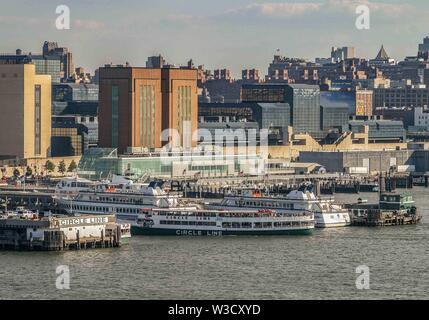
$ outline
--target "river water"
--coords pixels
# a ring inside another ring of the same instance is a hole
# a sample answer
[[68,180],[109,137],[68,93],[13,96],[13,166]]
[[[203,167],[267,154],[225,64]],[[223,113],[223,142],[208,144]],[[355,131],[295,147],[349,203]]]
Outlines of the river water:
[[[129,244],[119,249],[86,250],[55,253],[0,252],[0,299],[7,299],[429,299],[429,189],[413,188],[413,193],[418,207],[423,216],[423,222],[416,226],[387,227],[381,228],[350,227],[335,229],[317,229],[313,236],[193,238],[161,237],[134,237]],[[68,266],[70,271],[70,289],[60,290],[56,288],[57,268],[61,265]],[[357,290],[356,283],[358,266],[367,266],[369,270],[369,290]],[[375,202],[377,194],[339,195],[335,196],[339,202],[353,201],[362,196]]]

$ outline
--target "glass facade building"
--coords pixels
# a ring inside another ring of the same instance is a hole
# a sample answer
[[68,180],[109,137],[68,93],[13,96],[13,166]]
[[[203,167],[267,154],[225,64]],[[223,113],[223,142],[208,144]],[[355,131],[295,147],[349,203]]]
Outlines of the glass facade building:
[[362,133],[364,129],[364,125],[369,127],[368,139],[369,137],[369,142],[376,142],[380,143],[385,142],[391,142],[406,141],[406,131],[402,121],[386,120],[379,120],[371,119],[369,120],[353,120],[349,122],[349,130],[355,133]]
[[258,131],[256,138],[259,142],[259,134],[261,129],[268,129],[270,138],[269,144],[277,144],[283,140],[284,136],[287,132],[287,127],[290,126],[290,106],[286,103],[261,103],[243,102],[241,103],[199,103],[199,128],[207,129],[213,134],[217,128],[223,130],[230,128],[231,130],[244,129],[247,133],[250,129]]
[[264,84],[243,84],[241,93],[242,101],[245,102],[272,103],[287,103],[290,107],[290,119],[289,124],[293,127],[295,132],[307,133],[311,134],[314,138],[323,138],[323,133],[321,129],[320,114],[320,88],[316,85],[293,84],[273,83],[266,83]]
[[321,127],[325,134],[329,132],[329,130],[334,129],[340,129],[339,132],[344,132],[348,129],[349,115],[349,110],[348,106],[335,105],[333,106],[325,106],[321,105]]
[[323,132],[321,131],[320,112],[320,91],[319,86],[309,85],[289,85],[286,87],[285,100],[291,107],[291,116],[294,132],[308,133],[315,138],[323,138]]
[[202,177],[213,176],[222,176],[235,175],[240,172],[256,172],[263,164],[257,155],[213,155],[187,154],[157,154],[137,156],[118,156],[117,149],[107,148],[94,148],[87,151],[82,157],[79,165],[78,174],[83,177],[94,179],[106,178],[110,175],[114,174],[123,175],[127,174],[132,175],[137,178],[148,177],[172,178],[186,175],[193,177],[195,173]]
[[61,67],[61,59],[58,57],[45,57],[41,55],[37,55],[39,56],[32,56],[32,62],[35,64],[36,68],[36,74],[50,75],[52,80],[52,83],[59,83],[63,77],[63,73]]
[[99,89],[98,85],[92,84],[82,84],[67,83],[63,84],[53,84],[52,89],[52,93],[53,101],[60,102],[83,101],[93,101],[98,102],[98,95]]
[[53,125],[51,143],[52,149],[51,153],[53,157],[70,156],[81,156],[86,148],[87,142],[87,128],[83,125],[71,123],[57,123]]

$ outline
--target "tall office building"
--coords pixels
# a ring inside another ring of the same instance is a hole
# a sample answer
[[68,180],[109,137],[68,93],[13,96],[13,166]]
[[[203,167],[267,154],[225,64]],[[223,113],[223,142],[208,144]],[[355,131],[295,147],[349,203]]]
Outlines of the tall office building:
[[37,75],[35,65],[31,64],[10,64],[6,65],[0,65],[0,113],[2,116],[2,121],[0,127],[0,155],[7,157],[23,159],[42,158],[47,158],[50,154],[51,124],[51,77],[46,75]]
[[292,84],[274,83],[264,84],[242,84],[241,97],[243,102],[288,103],[291,109],[291,120],[290,122],[293,127],[295,132],[306,132],[317,138],[321,138],[323,134],[321,129],[320,112],[320,88],[316,85]]
[[37,75],[47,75],[51,76],[51,81],[54,83],[58,83],[62,80],[63,74],[61,68],[61,61],[60,57],[56,56],[48,56],[28,54],[23,54],[21,50],[17,49],[15,54],[0,54],[0,65],[5,64],[35,64],[35,70]]
[[320,111],[320,88],[316,85],[310,85],[295,84],[286,86],[285,95],[285,102],[291,106],[292,125],[295,132],[307,132],[315,138],[322,138],[323,134],[321,130]]
[[[99,69],[99,146],[117,148],[119,153],[133,152],[142,148],[156,149],[161,147],[169,141],[162,141],[161,133],[165,129],[176,129],[181,138],[174,141],[175,145],[189,146],[184,140],[191,139],[192,132],[197,129],[197,105],[198,101],[197,86],[197,70],[191,69],[168,69],[138,68],[118,66],[108,66]],[[191,135],[184,135],[188,125]],[[191,144],[195,145],[195,141]]]
[[419,44],[418,49],[418,57],[421,58],[428,59],[429,57],[429,37],[425,37],[423,40],[423,43]]
[[51,42],[45,41],[43,47],[43,56],[45,59],[49,57],[58,57],[61,63],[61,67],[62,79],[68,79],[72,77],[75,73],[75,68],[72,54],[68,48],[63,47],[59,47],[56,42]]
[[64,80],[71,78],[75,72],[72,54],[68,48],[60,47],[59,48],[57,42],[50,42],[46,41],[43,46],[42,50],[42,54],[31,54],[33,53],[24,54],[21,49],[17,49],[15,54],[0,54],[0,64],[18,64],[31,63],[36,66],[36,74],[41,75],[50,75],[52,83],[58,83]]
[[160,55],[156,56],[154,56],[148,57],[146,64],[146,67],[149,68],[163,68],[166,63],[164,58]]
[[343,61],[347,59],[351,59],[355,58],[355,48],[353,47],[341,47],[343,48],[332,47],[331,54],[331,60],[332,58],[334,62],[339,62]]

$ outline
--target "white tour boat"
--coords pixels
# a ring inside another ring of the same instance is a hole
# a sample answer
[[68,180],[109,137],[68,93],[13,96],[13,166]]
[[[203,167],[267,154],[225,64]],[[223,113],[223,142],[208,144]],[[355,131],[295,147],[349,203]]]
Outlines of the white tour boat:
[[142,209],[142,213],[131,226],[132,235],[154,235],[158,236],[162,235],[181,236],[213,236],[236,235],[310,235],[314,229],[314,218],[312,214],[307,212],[297,212],[293,215],[288,215],[280,214],[275,211],[266,209],[262,210],[248,210],[240,211],[191,209],[193,210],[177,210],[173,208],[168,209],[152,208]]
[[343,227],[352,224],[348,210],[339,205],[335,204],[334,199],[325,197],[317,197],[314,193],[311,185],[303,185],[297,190],[290,192],[286,197],[270,196],[264,196],[258,191],[254,191],[250,194],[225,196],[222,202],[218,203],[212,203],[205,206],[209,209],[244,210],[255,209],[263,209],[265,208],[275,210],[280,213],[291,213],[295,212],[308,211],[313,213],[318,228]]

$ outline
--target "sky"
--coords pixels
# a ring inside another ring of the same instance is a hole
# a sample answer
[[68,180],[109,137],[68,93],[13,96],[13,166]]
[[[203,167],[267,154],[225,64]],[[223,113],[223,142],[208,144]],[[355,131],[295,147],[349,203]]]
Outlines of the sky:
[[[241,70],[245,68],[258,68],[265,74],[268,66],[278,49],[280,54],[290,57],[301,57],[313,60],[317,57],[329,57],[332,46],[354,46],[359,57],[374,58],[382,44],[392,58],[399,59],[417,54],[417,47],[424,37],[429,35],[429,1],[425,0],[67,0],[0,0],[0,53],[14,52],[18,47],[25,52],[39,53],[44,40],[55,41],[60,45],[70,48],[73,53],[76,66],[82,66],[91,72],[107,63],[122,64],[128,62],[133,66],[144,66],[148,56],[162,54],[170,64],[185,64],[191,57],[196,65],[204,64],[207,69],[229,68],[237,78],[241,76]],[[57,18],[56,9],[60,5],[66,5],[70,8],[71,30],[57,30],[55,24]],[[358,5],[367,5],[370,10],[370,30],[358,30],[355,25]]]

